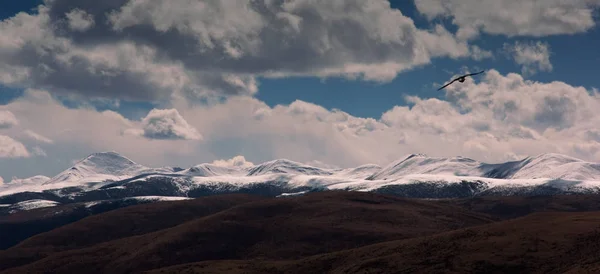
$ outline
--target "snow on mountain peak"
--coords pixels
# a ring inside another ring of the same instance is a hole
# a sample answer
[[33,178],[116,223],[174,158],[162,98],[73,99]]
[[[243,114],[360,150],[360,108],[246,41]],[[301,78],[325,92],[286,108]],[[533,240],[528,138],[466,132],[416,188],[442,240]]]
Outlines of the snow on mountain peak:
[[73,166],[72,169],[76,169],[84,173],[106,174],[119,176],[122,175],[129,175],[146,168],[115,152],[102,152],[100,153],[95,153],[90,155]]
[[510,177],[516,179],[525,178],[529,179],[544,178],[550,178],[570,180],[600,180],[600,164],[587,162],[577,158],[555,153],[546,153],[533,157],[529,157],[521,161],[521,167]]
[[480,168],[481,163],[472,159],[459,156],[450,158],[438,157],[429,157],[423,154],[411,154],[406,157],[392,163],[367,178],[367,180],[385,180],[399,178],[397,177],[413,174],[436,174],[440,175],[445,174],[459,176],[481,176],[483,172]]
[[155,177],[168,177],[187,182],[256,182],[256,180],[271,180],[276,176],[289,179],[295,184],[304,180],[310,180],[335,184],[340,188],[352,185],[389,184],[414,180],[462,180],[466,178],[479,178],[515,180],[559,179],[575,181],[600,180],[600,164],[587,162],[560,154],[548,153],[511,162],[494,164],[488,164],[464,157],[431,157],[424,154],[410,154],[383,167],[371,164],[352,168],[336,169],[320,168],[286,159],[279,159],[248,167],[233,167],[204,163],[185,169],[165,167],[161,168],[150,168],[140,165],[113,151],[92,154],[78,162],[72,167],[50,179],[44,176],[37,176],[25,179],[17,179],[0,187],[0,193],[15,193],[21,191],[37,191],[45,189],[58,189],[68,187],[75,187],[87,190],[100,188],[112,182],[127,180],[127,182]]
[[544,153],[533,157],[528,157],[528,159],[531,159],[533,163],[534,161],[541,162],[551,162],[559,163],[580,162],[584,162],[583,160],[573,157],[561,154],[555,153]]
[[331,171],[303,164],[293,161],[286,159],[279,159],[270,161],[254,166],[249,169],[248,176],[253,176],[269,174],[280,173],[296,174],[313,175],[330,175],[333,173]]
[[243,175],[247,172],[249,168],[234,166],[228,167],[212,164],[207,163],[203,163],[184,170],[178,173],[183,174],[190,176],[195,176],[206,177],[224,175]]
[[340,170],[335,172],[334,175],[338,177],[341,177],[351,179],[364,179],[372,175],[376,172],[380,171],[382,168],[381,166],[374,164],[367,164],[354,168],[349,168]]
[[125,157],[115,152],[109,151],[111,152],[102,152],[92,154],[76,163],[74,166],[62,172],[45,183],[43,184],[51,184],[59,182],[74,182],[83,180],[87,181],[94,180],[101,180],[99,181],[120,179],[120,177],[132,176],[147,168],[147,167],[140,165]]

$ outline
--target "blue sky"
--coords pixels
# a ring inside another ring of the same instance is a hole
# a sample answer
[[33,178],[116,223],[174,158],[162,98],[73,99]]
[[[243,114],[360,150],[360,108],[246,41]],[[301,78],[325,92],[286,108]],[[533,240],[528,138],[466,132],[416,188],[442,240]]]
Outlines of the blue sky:
[[[595,108],[579,108],[582,100],[596,101],[594,90],[599,87],[597,65],[600,60],[600,31],[597,25],[600,2],[575,0],[567,5],[557,1],[449,1],[445,7],[438,0],[393,1],[339,1],[312,7],[300,3],[296,6],[280,7],[290,27],[267,33],[269,21],[260,14],[243,12],[236,4],[222,2],[220,10],[230,11],[210,22],[210,10],[176,9],[184,13],[173,17],[161,11],[170,5],[185,5],[185,1],[156,1],[162,8],[136,6],[128,1],[114,1],[113,11],[119,11],[119,21],[112,21],[113,29],[106,28],[108,4],[96,4],[92,1],[59,0],[47,5],[41,16],[30,11],[43,1],[22,0],[4,2],[0,13],[6,42],[18,34],[24,44],[32,47],[41,41],[49,44],[47,54],[34,57],[24,45],[19,52],[0,40],[0,56],[7,65],[0,68],[0,103],[10,115],[0,135],[8,137],[0,164],[0,175],[6,180],[14,176],[52,175],[67,167],[73,161],[96,151],[115,150],[146,165],[189,165],[242,155],[249,161],[257,162],[278,158],[343,166],[374,162],[384,164],[407,153],[417,152],[445,156],[460,154],[486,161],[498,161],[546,152],[559,152],[594,161],[599,160],[600,152],[583,117]],[[59,111],[68,117],[77,116],[84,110],[104,130],[99,134],[84,121],[74,120],[67,125],[49,121],[54,114],[21,109],[40,94],[49,94],[46,111]],[[438,92],[437,87],[459,73],[488,70],[461,86]],[[483,109],[491,99],[481,99],[482,93],[502,101],[516,95],[517,109],[498,114],[503,107]],[[446,128],[454,124],[463,126],[477,119],[494,122],[465,136]],[[351,31],[351,35],[341,34],[333,15],[344,9],[356,12],[341,16],[347,26],[360,26],[372,31]],[[40,25],[52,36],[36,36],[22,31],[30,23],[45,16],[50,20]],[[537,141],[535,145],[524,145],[522,140],[509,140],[500,136],[516,128]],[[277,113],[288,122],[257,119],[242,123],[242,117],[256,117],[262,108],[265,113]],[[518,85],[533,94],[515,95],[508,90],[511,73],[522,78]],[[118,125],[98,118],[106,110],[114,111],[125,119]],[[411,54],[411,42],[422,47],[428,60],[420,62]],[[364,75],[374,74],[374,79],[353,79],[344,73],[351,67]],[[205,98],[226,97],[230,102],[205,105],[194,96]],[[481,140],[482,133],[495,137],[497,150],[483,149],[491,144]],[[307,30],[311,24],[310,14],[320,14],[320,30]],[[121,45],[129,43],[137,47],[147,46],[158,53],[147,59],[149,53]],[[65,127],[80,132],[90,132],[90,136],[64,136]],[[287,34],[299,17],[302,29],[294,37]],[[294,40],[298,46],[279,51],[276,44]],[[280,78],[265,77],[265,67],[285,75]],[[410,67],[389,74],[389,63]],[[57,46],[59,39],[67,39],[70,48],[67,52]],[[329,43],[329,54],[320,52],[315,43]],[[462,115],[446,123],[442,119],[456,110]],[[350,120],[337,121],[338,110],[351,116]],[[473,46],[487,52],[487,57],[477,58]],[[66,58],[76,62],[77,68],[60,63]],[[504,12],[486,8],[501,2]],[[581,99],[578,87],[582,87],[591,98]],[[33,17],[15,18],[18,12],[29,12]],[[28,69],[29,76],[19,78],[19,69]],[[159,29],[159,24],[170,25],[170,33]],[[323,133],[332,128],[340,129],[332,136]],[[378,149],[376,144],[389,144],[394,148]],[[229,63],[204,64],[225,58]],[[324,125],[311,126],[306,117]],[[31,132],[52,142],[40,142]],[[547,105],[524,105],[537,100]],[[443,28],[445,34],[433,31],[437,25]],[[471,101],[451,99],[457,94]],[[421,101],[407,100],[405,96],[416,96]],[[409,143],[420,138],[430,143]],[[212,34],[210,41],[197,38]],[[457,149],[445,149],[455,141]],[[50,124],[60,125],[63,129],[49,128]],[[134,18],[127,13],[138,8]],[[546,13],[550,9],[561,9],[556,13]],[[566,113],[574,105],[579,110]],[[139,31],[143,25],[152,31]],[[297,60],[293,54],[306,54]],[[248,108],[245,114],[236,113],[244,108]],[[227,54],[216,52],[221,46]],[[47,164],[49,157],[59,160]],[[474,30],[468,38],[462,34]],[[475,114],[474,105],[482,108]],[[121,54],[115,59],[110,53]],[[205,51],[191,52],[204,47]]]

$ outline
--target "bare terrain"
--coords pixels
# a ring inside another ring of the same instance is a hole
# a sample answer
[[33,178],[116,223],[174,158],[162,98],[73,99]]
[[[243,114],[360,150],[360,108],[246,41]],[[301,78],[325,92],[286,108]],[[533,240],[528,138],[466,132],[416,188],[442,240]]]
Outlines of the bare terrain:
[[[310,193],[300,196],[274,198],[241,194],[219,195],[183,201],[171,201],[129,206],[80,218],[71,222],[63,221],[47,231],[34,235],[0,252],[0,273],[251,273],[486,273],[592,273],[600,269],[600,197],[593,195],[575,195],[528,197],[483,197],[459,199],[416,199],[361,192],[326,191]],[[11,215],[2,220],[1,225],[25,226],[29,222],[39,222],[44,219],[43,208]]]

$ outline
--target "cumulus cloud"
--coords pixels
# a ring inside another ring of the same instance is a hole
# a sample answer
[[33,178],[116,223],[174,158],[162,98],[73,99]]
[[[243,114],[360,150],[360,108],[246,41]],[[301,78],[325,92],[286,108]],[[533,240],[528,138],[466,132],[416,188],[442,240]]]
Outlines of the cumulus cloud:
[[18,125],[18,121],[14,114],[12,112],[4,110],[0,110],[0,129],[5,129],[10,128],[16,125]]
[[[343,77],[373,81],[389,81],[402,71],[430,62],[432,57],[447,56],[455,58],[469,56],[469,48],[466,44],[455,41],[454,36],[439,25],[433,30],[418,30],[412,20],[383,0],[366,1],[356,0],[311,1],[307,0],[281,1],[190,1],[186,0],[160,1],[133,1],[121,0],[105,1],[53,0],[39,6],[37,14],[20,13],[0,23],[0,81],[4,84],[49,90],[54,93],[77,93],[92,97],[118,98],[129,100],[168,100],[175,93],[189,97],[202,99],[213,96],[252,95],[258,91],[257,77],[287,77],[292,76]],[[444,43],[446,47],[439,47],[437,43]]]
[[530,36],[539,37],[551,35],[583,33],[595,27],[594,12],[600,5],[600,0],[571,0],[567,1],[557,0],[415,0],[417,9],[431,20],[438,18],[451,18],[453,24],[459,27],[457,35],[461,39],[470,39],[476,37],[481,31],[491,34],[511,36]]
[[190,126],[186,120],[182,117],[176,109],[152,109],[147,116],[142,119],[141,124],[142,129],[133,129],[132,133],[140,135],[149,139],[184,140],[202,140],[202,136],[194,127]]
[[80,9],[74,9],[69,12],[65,14],[68,21],[68,25],[71,30],[76,31],[86,31],[90,29],[95,23],[93,16]]
[[476,45],[472,45],[471,48],[471,54],[473,59],[478,61],[489,58],[494,58],[494,56],[492,52],[488,50],[483,49]]
[[244,156],[239,155],[230,159],[224,160],[216,160],[211,163],[214,165],[224,167],[231,167],[246,168],[254,166],[254,163],[251,162],[246,160]]
[[432,56],[449,56],[455,58],[467,56],[469,53],[469,47],[464,41],[462,42],[457,41],[453,34],[441,25],[437,24],[432,31],[424,31],[420,30],[418,33],[420,37],[428,51]]
[[522,73],[525,75],[532,75],[540,71],[552,71],[553,67],[550,61],[550,57],[551,53],[549,44],[538,41],[539,42],[521,42],[517,41],[513,44],[504,44],[504,49],[514,60],[518,64],[522,66]]
[[8,136],[0,135],[0,158],[22,158],[31,157],[28,151],[24,145],[18,141]]

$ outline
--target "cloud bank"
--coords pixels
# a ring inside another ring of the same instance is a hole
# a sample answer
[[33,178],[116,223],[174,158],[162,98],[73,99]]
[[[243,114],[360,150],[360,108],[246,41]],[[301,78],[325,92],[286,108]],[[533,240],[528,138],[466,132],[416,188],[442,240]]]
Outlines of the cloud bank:
[[535,74],[539,71],[552,71],[553,67],[550,61],[550,47],[548,43],[544,43],[539,41],[535,43],[531,42],[520,42],[518,41],[511,45],[507,44],[504,45],[504,49],[514,60],[518,64],[522,66],[522,74],[527,75],[531,75]]
[[[218,161],[217,164],[232,165],[286,158],[301,162],[320,162],[342,167],[355,166],[368,163],[384,165],[409,153],[423,153],[434,156],[463,156],[489,162],[497,162],[550,152],[562,153],[592,161],[600,161],[600,132],[595,129],[600,120],[595,114],[600,105],[600,94],[596,91],[557,82],[544,83],[525,80],[521,75],[513,73],[503,75],[491,69],[478,84],[470,78],[462,84],[449,86],[443,99],[407,97],[408,106],[397,106],[385,112],[377,119],[356,117],[339,110],[330,110],[314,104],[298,100],[290,104],[271,107],[256,99],[248,97],[234,97],[215,105],[190,105],[185,103],[175,106],[175,110],[152,110],[143,120],[129,120],[117,113],[109,111],[99,112],[88,109],[69,109],[52,99],[46,92],[30,90],[26,96],[0,108],[11,112],[21,119],[23,128],[34,128],[42,135],[55,142],[44,150],[52,150],[52,146],[70,145],[89,151],[116,150],[141,163],[149,165],[185,165],[222,159],[229,155],[245,155],[226,161]],[[145,129],[152,136],[184,137],[177,142],[144,138],[120,133],[131,128]],[[2,149],[4,155],[21,156],[28,155],[24,147],[15,144],[14,139],[4,138],[3,147],[11,142],[13,149]],[[202,129],[202,141],[195,140],[192,129]]]
[[505,35],[510,37],[523,36],[541,37],[550,35],[571,34],[586,32],[595,26],[594,13],[600,5],[600,0],[571,0],[567,1],[557,0],[532,0],[528,1],[520,0],[414,0],[418,11],[431,20],[439,18],[450,18],[453,24],[459,27],[457,35],[460,39],[471,39],[476,37],[482,32],[494,35]]

